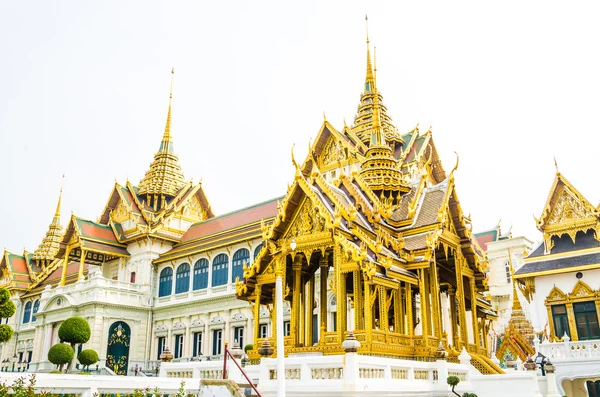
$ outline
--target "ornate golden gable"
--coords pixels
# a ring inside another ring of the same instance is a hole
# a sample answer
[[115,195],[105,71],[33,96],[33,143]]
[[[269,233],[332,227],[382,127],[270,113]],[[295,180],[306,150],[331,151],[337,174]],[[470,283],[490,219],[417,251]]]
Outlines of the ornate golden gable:
[[578,232],[586,232],[592,228],[595,232],[596,239],[600,239],[600,223],[598,220],[599,211],[561,174],[557,171],[556,176],[540,218],[536,218],[536,225],[540,231],[544,232],[544,239],[546,252],[550,252],[553,246],[553,242],[552,237],[560,237],[566,234],[571,238],[574,244]]

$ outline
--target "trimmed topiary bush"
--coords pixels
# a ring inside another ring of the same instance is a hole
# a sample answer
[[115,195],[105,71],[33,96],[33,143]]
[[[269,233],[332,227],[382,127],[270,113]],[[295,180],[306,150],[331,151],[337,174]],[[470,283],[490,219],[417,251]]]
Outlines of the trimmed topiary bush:
[[[91,335],[91,330],[87,321],[81,317],[75,316],[66,319],[61,325],[58,332],[58,335],[61,341],[70,344],[73,350],[76,350],[77,345],[85,343],[88,341]],[[71,368],[73,363],[71,361],[67,368],[67,373]]]
[[[2,323],[2,319],[7,319],[13,316],[16,310],[15,304],[10,300],[10,292],[5,288],[0,288],[0,324]],[[4,343],[9,341],[13,335],[13,328],[6,324],[2,324],[4,325],[0,325],[0,343]]]
[[69,345],[64,343],[58,343],[50,348],[48,352],[48,360],[52,363],[59,366],[59,370],[62,372],[63,365],[69,363],[74,359],[74,352],[73,348]]
[[455,387],[459,384],[460,380],[461,379],[456,376],[449,376],[447,379],[447,384],[452,388],[451,390],[456,396],[461,397],[456,391],[455,393]]
[[9,300],[0,305],[0,318],[9,318],[13,316],[16,310],[16,307],[14,303],[10,300]]
[[99,358],[97,353],[95,350],[91,349],[85,349],[80,352],[77,358],[78,358],[79,363],[85,367],[88,367],[98,362]]
[[12,337],[14,332],[11,326],[10,326],[6,324],[2,324],[1,326],[0,324],[0,343],[3,343],[9,341]]
[[253,350],[254,348],[253,344],[248,344],[244,347],[244,351],[246,354],[249,350]]
[[61,341],[68,343],[72,345],[86,343],[89,339],[91,334],[91,330],[89,324],[84,318],[75,316],[66,319],[61,325],[58,332],[58,335]]
[[9,291],[5,288],[0,288],[0,306],[10,300],[10,295]]

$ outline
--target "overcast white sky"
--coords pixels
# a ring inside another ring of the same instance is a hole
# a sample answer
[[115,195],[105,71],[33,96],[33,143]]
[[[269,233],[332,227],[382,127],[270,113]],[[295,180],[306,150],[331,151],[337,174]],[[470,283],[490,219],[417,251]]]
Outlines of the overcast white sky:
[[454,165],[454,150],[461,156],[456,178],[458,194],[466,214],[471,213],[476,231],[493,226],[501,219],[505,230],[513,223],[513,233],[539,239],[532,215],[540,215],[554,176],[554,155],[561,171],[596,206],[600,199],[597,168],[600,120],[599,2],[514,1],[497,2],[303,1],[299,2],[221,1],[202,2],[112,1],[0,1],[0,244],[13,251],[34,250],[42,239],[54,212],[62,174],[66,173],[62,220],[65,225],[71,212],[96,221],[107,200],[114,181],[139,183],[160,143],[166,117],[171,66],[175,67],[173,130],[175,145],[186,177],[201,180],[217,215],[283,194],[294,174],[289,151],[294,142],[298,159],[304,157],[309,140],[317,134],[324,115],[338,128],[354,117],[365,74],[365,12],[369,15],[371,43],[377,46],[378,83],[391,117],[403,133],[419,123],[423,132],[431,125],[446,170]]

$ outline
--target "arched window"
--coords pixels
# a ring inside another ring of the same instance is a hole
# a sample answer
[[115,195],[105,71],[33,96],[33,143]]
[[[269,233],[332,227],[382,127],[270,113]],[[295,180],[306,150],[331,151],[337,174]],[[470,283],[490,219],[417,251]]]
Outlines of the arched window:
[[193,286],[193,290],[203,289],[208,287],[208,279],[209,263],[207,259],[203,258],[195,263],[194,267]]
[[36,318],[35,314],[39,311],[40,301],[39,299],[35,301],[33,305],[33,309],[31,321],[34,322],[38,319]]
[[159,279],[159,297],[171,295],[172,291],[172,281],[173,271],[171,267],[166,267],[161,271]]
[[228,258],[226,254],[220,254],[213,259],[212,270],[212,287],[223,285],[227,283],[228,269]]
[[243,263],[248,264],[250,256],[250,250],[243,248],[234,253],[232,263],[232,277],[231,282],[235,282],[236,278],[243,279]]
[[190,278],[190,266],[188,263],[184,263],[179,265],[176,272],[176,294],[181,293],[187,292],[189,290]]
[[32,303],[31,302],[27,302],[24,309],[23,324],[29,323],[30,320],[32,307]]
[[263,246],[263,243],[262,243],[255,248],[253,258],[256,259],[256,258]]

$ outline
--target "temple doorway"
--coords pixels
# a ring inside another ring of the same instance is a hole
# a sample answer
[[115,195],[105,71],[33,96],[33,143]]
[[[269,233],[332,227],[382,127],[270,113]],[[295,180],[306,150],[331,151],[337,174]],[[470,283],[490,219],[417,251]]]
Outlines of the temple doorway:
[[127,375],[128,361],[129,357],[130,339],[131,333],[130,328],[124,321],[118,321],[110,325],[107,346],[107,350],[106,367],[113,371],[117,375]]

